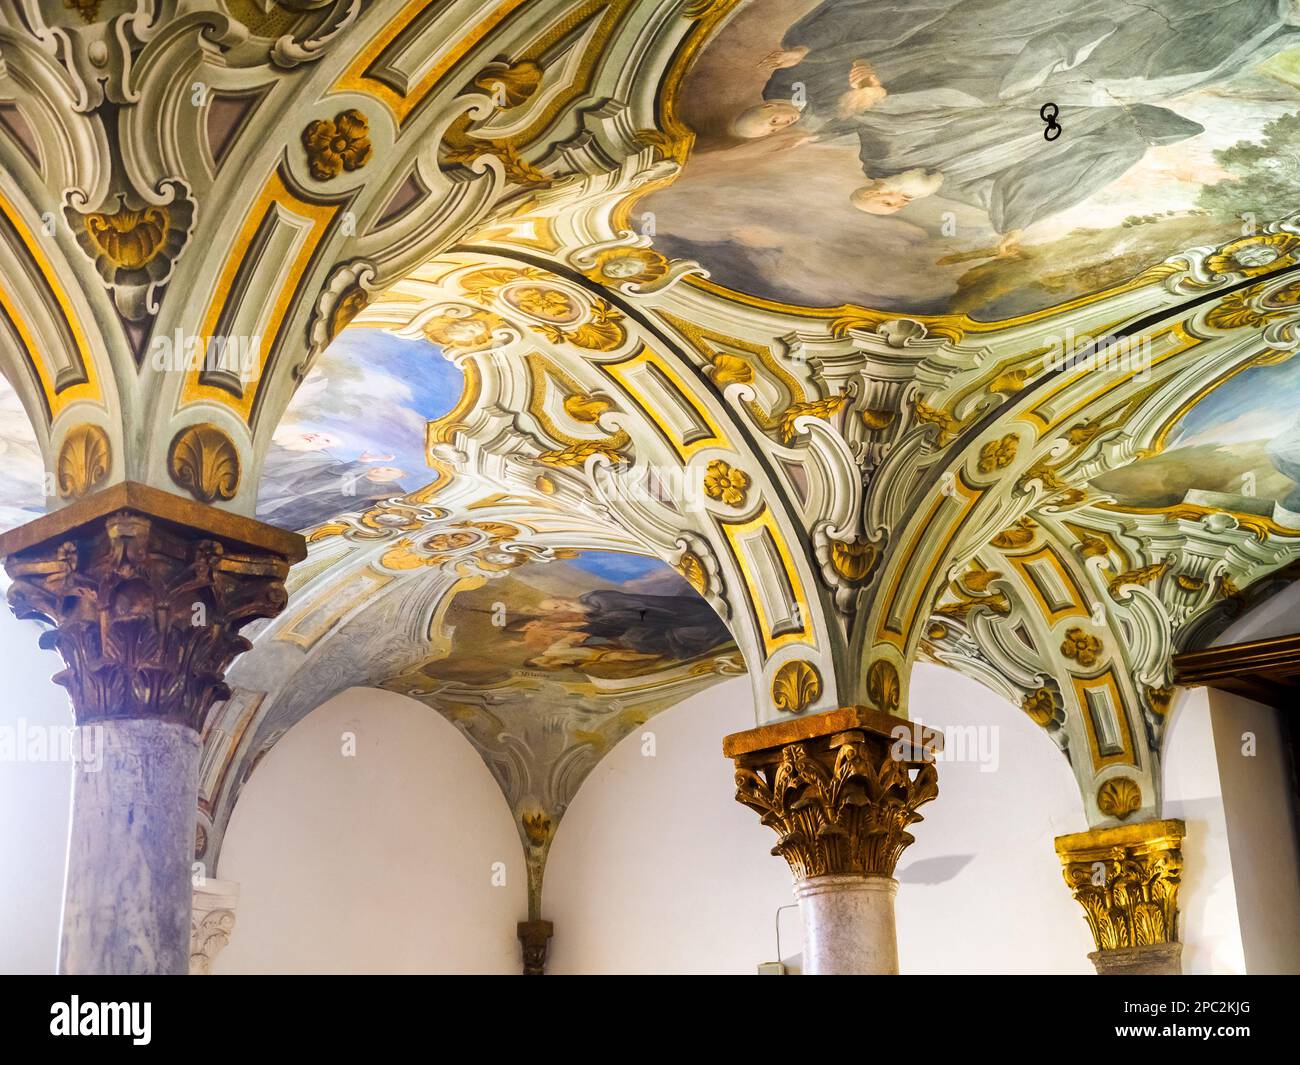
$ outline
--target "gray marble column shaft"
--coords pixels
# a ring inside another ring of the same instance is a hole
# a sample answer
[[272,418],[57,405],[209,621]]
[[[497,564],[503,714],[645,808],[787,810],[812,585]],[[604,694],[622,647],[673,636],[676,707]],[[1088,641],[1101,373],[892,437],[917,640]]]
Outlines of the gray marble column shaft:
[[794,890],[804,925],[803,973],[807,975],[887,975],[899,972],[894,904],[899,882],[887,876],[827,875],[807,878],[796,882]]
[[78,728],[99,730],[96,737],[78,737],[78,750],[97,752],[97,758],[81,759],[75,767],[59,962],[60,974],[185,974],[189,968],[192,900],[191,866],[195,834],[199,739],[193,729],[171,722],[145,718],[99,721]]

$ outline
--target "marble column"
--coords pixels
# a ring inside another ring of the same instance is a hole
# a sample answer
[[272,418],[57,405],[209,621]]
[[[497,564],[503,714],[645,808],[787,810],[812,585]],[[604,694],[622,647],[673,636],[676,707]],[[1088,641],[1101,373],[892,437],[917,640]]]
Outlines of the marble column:
[[58,971],[69,974],[185,974],[189,968],[198,767],[201,729],[211,705],[229,695],[223,677],[231,661],[251,645],[237,630],[252,620],[276,615],[286,603],[284,583],[290,564],[306,554],[301,537],[148,487],[124,481],[0,536],[15,614],[48,624],[40,646],[58,650],[66,666],[53,680],[67,689],[77,729],[103,756],[79,762],[75,770]]
[[1182,864],[1181,843],[1186,831],[1183,820],[1166,819],[1101,828],[1056,838],[1054,846],[1062,863],[1064,879],[1081,907],[1098,950],[1088,955],[1100,975],[1178,975],[1181,971],[1181,944],[1178,940],[1177,894],[1181,881]]
[[756,811],[779,838],[771,853],[787,859],[795,879],[794,892],[804,924],[803,973],[810,975],[881,975],[898,973],[898,950],[894,911],[897,884],[892,875],[903,850],[914,840],[907,827],[922,819],[916,808],[938,795],[934,755],[943,745],[939,732],[884,713],[856,706],[764,726],[726,737],[723,750],[736,763],[736,800]]

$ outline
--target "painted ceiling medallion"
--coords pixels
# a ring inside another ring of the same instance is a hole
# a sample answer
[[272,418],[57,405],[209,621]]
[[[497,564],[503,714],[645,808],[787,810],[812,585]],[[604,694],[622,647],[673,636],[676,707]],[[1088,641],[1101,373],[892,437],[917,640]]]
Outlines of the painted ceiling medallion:
[[803,660],[796,659],[787,662],[778,668],[772,680],[771,693],[774,705],[778,710],[794,714],[803,713],[822,693],[821,675],[813,665]]
[[447,349],[470,351],[486,347],[491,343],[494,333],[507,327],[505,321],[497,315],[489,311],[465,307],[451,307],[422,324],[421,329],[425,336]]
[[657,280],[668,272],[668,263],[664,256],[650,249],[621,247],[605,249],[594,255],[594,265],[583,272],[588,278],[602,284],[615,286],[627,283],[644,284]]
[[1248,236],[1224,245],[1215,253],[1205,259],[1206,270],[1216,274],[1240,273],[1250,278],[1292,264],[1300,252],[1300,235],[1282,232]]
[[218,427],[210,423],[200,423],[185,428],[174,437],[169,450],[169,472],[174,481],[204,503],[232,499],[238,491],[241,471],[238,452],[230,438]]
[[155,311],[154,296],[156,290],[167,282],[189,238],[197,208],[183,182],[172,180],[162,184],[171,197],[167,203],[128,207],[125,194],[119,193],[112,209],[84,213],[69,203],[64,208],[65,217],[80,247],[93,261],[102,279],[112,292],[119,313],[131,321],[138,321]]
[[1137,783],[1127,776],[1111,777],[1101,785],[1097,793],[1097,804],[1102,813],[1120,820],[1126,819],[1141,808],[1141,790]]
[[512,286],[503,293],[504,301],[528,315],[546,322],[562,324],[572,323],[580,317],[581,311],[573,299],[560,289],[549,286],[533,285]]
[[311,176],[319,181],[327,181],[337,177],[345,171],[352,172],[361,169],[371,157],[368,122],[364,114],[356,109],[347,109],[336,115],[334,119],[315,119],[303,129],[301,140],[307,155]]
[[66,435],[59,452],[56,475],[60,496],[64,498],[77,498],[91,491],[104,481],[110,471],[110,444],[107,434],[101,427],[91,424],[85,424],[72,428]]

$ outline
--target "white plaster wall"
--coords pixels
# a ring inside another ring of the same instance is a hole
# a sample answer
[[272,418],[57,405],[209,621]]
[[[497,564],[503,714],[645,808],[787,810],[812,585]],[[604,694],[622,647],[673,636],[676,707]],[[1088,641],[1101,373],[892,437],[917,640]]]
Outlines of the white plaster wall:
[[[19,761],[0,753],[0,972],[7,974],[49,974],[55,972],[71,795],[71,763],[56,761]],[[20,723],[29,728],[72,727],[72,715],[63,689],[52,684],[50,678],[63,668],[57,653],[38,649],[39,626],[32,622],[21,622],[0,602],[0,728],[6,728],[17,739]],[[0,577],[0,597],[7,583]]]
[[1183,885],[1179,891],[1180,938],[1184,944],[1182,962],[1184,974],[1242,973],[1246,971],[1223,802],[1209,703],[1205,689],[1193,689],[1177,706],[1167,729],[1163,764],[1164,816],[1185,820],[1187,833],[1183,843]]
[[[526,878],[520,844],[507,803],[478,754],[450,722],[411,699],[377,689],[350,689],[326,703],[288,732],[258,767],[237,803],[219,863],[218,876],[241,885],[236,928],[231,944],[218,956],[213,973],[517,973],[521,965],[515,923],[526,916]],[[345,731],[356,735],[356,756],[342,756]],[[505,863],[506,884],[494,887],[494,863]]]
[[1290,795],[1290,762],[1285,750],[1278,710],[1231,693],[1208,691],[1232,868],[1234,891],[1237,899],[1243,950],[1248,973],[1300,974],[1300,857]]
[[[769,854],[775,838],[754,813],[734,801],[733,766],[721,753],[722,736],[754,726],[750,681],[742,676],[718,685],[651,719],[608,753],[582,785],[559,826],[549,855],[542,914],[556,923],[549,970],[554,973],[753,973],[758,963],[776,959],[776,908],[793,902],[788,864]],[[797,911],[782,914],[782,953],[787,956],[801,949]],[[645,734],[654,735],[654,757],[642,755]]]

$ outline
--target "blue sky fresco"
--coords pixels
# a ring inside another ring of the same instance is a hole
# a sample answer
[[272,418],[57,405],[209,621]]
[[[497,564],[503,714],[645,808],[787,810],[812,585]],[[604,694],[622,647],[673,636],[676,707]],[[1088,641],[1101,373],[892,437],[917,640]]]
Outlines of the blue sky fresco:
[[1300,417],[1300,356],[1274,365],[1253,368],[1235,376],[1194,406],[1181,420],[1170,442],[1170,447],[1214,443],[1226,445],[1273,438],[1293,428]]
[[1093,484],[1125,504],[1160,507],[1187,502],[1272,516],[1285,525],[1300,528],[1300,360],[1298,356],[1273,365],[1255,367],[1234,376],[1195,405],[1176,423],[1162,452],[1099,476]]
[[586,551],[570,561],[571,564],[598,576],[603,577],[616,584],[644,577],[666,567],[666,563],[654,558],[613,552],[597,551]]
[[0,376],[0,532],[25,523],[45,512],[43,489],[44,468],[35,434],[18,397],[6,379]]
[[380,330],[348,329],[330,346],[298,389],[274,435],[264,466],[257,518],[285,528],[304,529],[340,513],[364,507],[368,501],[412,491],[433,478],[424,458],[425,425],[450,410],[463,393],[463,375],[431,341],[399,338]]

